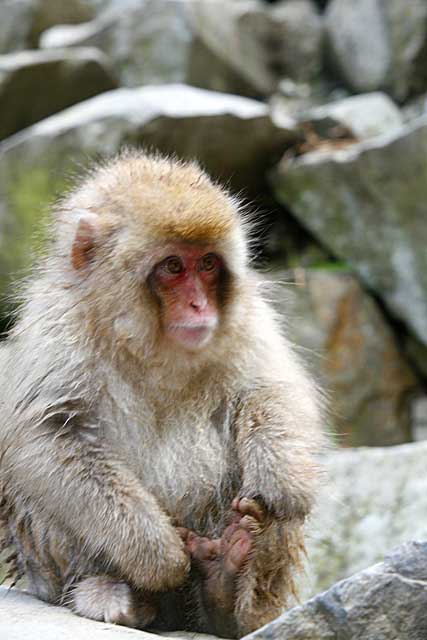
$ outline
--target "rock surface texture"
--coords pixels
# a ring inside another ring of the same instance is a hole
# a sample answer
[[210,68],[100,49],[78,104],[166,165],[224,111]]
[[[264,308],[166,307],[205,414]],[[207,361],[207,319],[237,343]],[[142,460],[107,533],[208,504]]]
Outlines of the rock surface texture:
[[[383,563],[374,566],[336,584],[327,591],[318,595],[303,605],[293,608],[255,633],[246,636],[247,640],[263,639],[298,640],[332,640],[336,639],[367,640],[425,640],[427,633],[427,542],[410,541],[389,553]],[[0,587],[0,636],[8,640],[69,640],[100,640],[104,639],[121,640],[154,640],[154,634],[79,618],[65,609],[50,606],[24,593],[13,591]],[[210,637],[197,634],[173,633],[172,637],[191,640],[202,640]]]
[[312,518],[308,542],[308,576],[306,584],[302,585],[302,596],[308,597],[328,588],[335,582],[382,560],[385,553],[408,540],[414,539],[427,540],[427,475],[426,471],[427,441],[391,447],[365,448],[338,451],[327,455],[325,476],[327,480],[324,493]]
[[185,82],[190,64],[192,41],[193,37],[189,19],[189,10],[192,0],[124,0],[118,2],[113,0],[90,22],[76,26],[64,25],[54,27],[43,34],[40,41],[42,48],[82,46],[96,46],[111,58],[121,82],[125,86],[139,86],[145,84],[159,84],[169,82]]
[[[300,81],[316,78],[322,65],[323,23],[314,4],[309,0],[291,0],[274,4],[270,7],[265,3],[248,0],[239,2],[200,0],[191,5],[193,27],[196,34],[209,51],[222,61],[225,68],[229,68],[247,84],[254,93],[267,94],[276,89],[280,78],[287,77]],[[207,76],[204,86],[208,86],[210,81]]]
[[107,58],[98,49],[86,47],[71,49],[47,51],[26,51],[0,56],[0,140],[78,102],[85,100],[97,94],[116,88],[117,84],[115,80]]
[[64,2],[55,2],[51,0],[1,0],[0,5],[1,18],[0,23],[0,54],[35,47],[42,32],[54,25],[66,23],[77,23],[89,20],[94,16],[94,5],[97,0],[68,0]]
[[214,90],[236,92],[252,95],[267,94],[275,89],[280,79],[285,76],[302,81],[316,78],[322,66],[323,23],[312,0],[292,0],[272,6],[255,0],[236,2],[221,0],[113,0],[92,20],[84,24],[55,26],[43,33],[40,40],[41,47],[97,46],[113,60],[122,84],[129,86],[170,82],[187,82],[193,85]]
[[[349,273],[318,269],[314,270],[297,270],[294,279],[295,286],[283,287],[278,291],[279,308],[283,316],[288,318],[289,330],[294,343],[303,348],[306,359],[311,360],[313,371],[323,376],[322,385],[328,392],[333,409],[329,417],[338,435],[339,444],[349,446],[397,444],[411,440],[411,398],[417,387],[417,381],[406,359],[401,353],[396,339],[376,301],[362,288],[356,278]],[[283,281],[289,281],[290,274],[283,274]]]
[[384,640],[424,640],[427,636],[427,542],[410,541],[386,555],[384,562],[354,575],[350,578],[336,584],[326,592],[320,594],[301,606],[293,608],[271,623],[245,638],[252,640]]
[[373,91],[380,89],[387,91],[398,100],[403,100],[411,94],[425,87],[426,77],[427,47],[426,43],[427,27],[427,4],[422,0],[413,0],[406,2],[399,0],[357,0],[331,0],[328,5],[326,22],[329,39],[330,56],[333,64],[340,75],[355,92]]
[[341,130],[341,135],[353,138],[357,140],[369,139],[378,135],[389,133],[401,127],[404,122],[398,108],[386,94],[379,92],[375,92],[346,98],[307,111],[300,114],[298,120],[300,125],[311,126],[312,130],[320,137],[332,139],[337,136],[337,128]]
[[155,640],[156,635],[120,626],[98,622],[79,617],[74,614],[69,610],[61,607],[54,607],[35,598],[23,592],[8,589],[0,586],[0,639],[5,640],[124,640]]
[[280,165],[274,179],[277,196],[326,247],[353,266],[367,286],[371,288],[384,300],[390,311],[406,323],[419,339],[427,345],[427,232],[425,204],[427,197],[427,117],[423,116],[411,125],[401,129],[397,133],[341,148],[333,147],[308,153],[292,160],[284,159]]

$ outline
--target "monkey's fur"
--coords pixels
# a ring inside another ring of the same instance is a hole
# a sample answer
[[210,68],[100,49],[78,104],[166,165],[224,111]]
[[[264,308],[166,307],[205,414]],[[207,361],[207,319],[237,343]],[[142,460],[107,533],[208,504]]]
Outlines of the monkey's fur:
[[[293,572],[298,569],[303,548],[303,523],[312,506],[319,481],[318,454],[323,444],[319,394],[287,341],[281,334],[273,311],[262,295],[262,282],[249,266],[247,228],[236,201],[195,165],[129,151],[91,172],[56,208],[49,251],[26,288],[20,318],[0,352],[1,376],[0,483],[7,540],[16,546],[18,572],[26,574],[33,592],[46,601],[68,604],[78,612],[91,616],[92,596],[99,608],[104,581],[113,586],[104,618],[132,625],[190,629],[242,636],[281,613],[294,589]],[[227,275],[221,291],[220,323],[210,343],[197,352],[187,352],[162,341],[159,306],[150,288],[149,274],[158,254],[172,241],[190,243],[207,242],[223,259]],[[220,620],[204,606],[200,578],[194,570],[175,527],[185,527],[210,538],[220,536],[231,517],[231,502],[236,495],[257,499],[267,511],[266,521],[256,532],[253,552],[237,578],[234,601],[234,629],[223,629]],[[88,265],[77,269],[72,251],[81,215],[97,218],[96,245],[88,247]],[[131,597],[132,607],[122,615],[119,607]]]

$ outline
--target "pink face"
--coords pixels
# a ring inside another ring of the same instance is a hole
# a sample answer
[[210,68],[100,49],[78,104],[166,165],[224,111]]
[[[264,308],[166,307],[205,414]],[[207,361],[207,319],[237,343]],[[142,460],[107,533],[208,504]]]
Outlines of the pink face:
[[219,317],[218,304],[218,291],[220,276],[223,266],[221,259],[214,252],[209,252],[207,248],[184,245],[178,245],[171,254],[155,266],[152,275],[152,281],[155,292],[161,301],[163,328],[166,336],[187,349],[196,350],[207,344],[218,324]]

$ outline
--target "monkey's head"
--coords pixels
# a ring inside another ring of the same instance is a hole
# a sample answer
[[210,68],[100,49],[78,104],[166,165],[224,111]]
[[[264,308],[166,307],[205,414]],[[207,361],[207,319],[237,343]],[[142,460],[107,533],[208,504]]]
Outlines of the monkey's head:
[[248,272],[245,226],[235,200],[212,181],[197,165],[180,163],[170,159],[128,152],[96,170],[63,202],[59,217],[59,242],[62,256],[68,256],[68,288],[80,295],[86,309],[85,320],[99,336],[114,332],[113,338],[135,351],[146,351],[149,346],[165,344],[191,353],[203,351],[220,337],[230,319],[231,311],[236,301],[235,293]]

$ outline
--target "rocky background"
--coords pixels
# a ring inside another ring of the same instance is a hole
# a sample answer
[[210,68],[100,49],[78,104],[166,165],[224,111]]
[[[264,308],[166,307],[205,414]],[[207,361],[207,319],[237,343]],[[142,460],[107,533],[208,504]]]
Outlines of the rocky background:
[[[427,577],[412,560],[427,549],[415,542],[399,549],[396,571],[394,556],[367,576],[361,571],[410,538],[427,539],[427,448],[427,394],[427,0],[136,0],[0,0],[0,289],[2,293],[2,328],[10,324],[14,280],[27,270],[42,243],[41,223],[48,215],[48,207],[85,165],[126,145],[154,148],[186,158],[197,158],[214,177],[224,181],[251,206],[259,225],[255,262],[276,285],[277,304],[286,325],[330,397],[329,425],[341,450],[327,455],[328,477],[324,501],[313,519],[309,548],[312,561],[301,591],[308,597],[355,573],[356,586],[336,588],[326,599],[298,612],[303,626],[281,623],[267,633],[287,638],[427,638],[427,622],[415,607],[414,616],[425,625],[420,632],[408,623],[399,629],[399,610],[394,608],[389,627],[357,627],[380,597],[366,597],[371,587],[378,596],[385,579],[393,600],[405,580],[427,602]],[[380,607],[373,621],[388,615]]]

